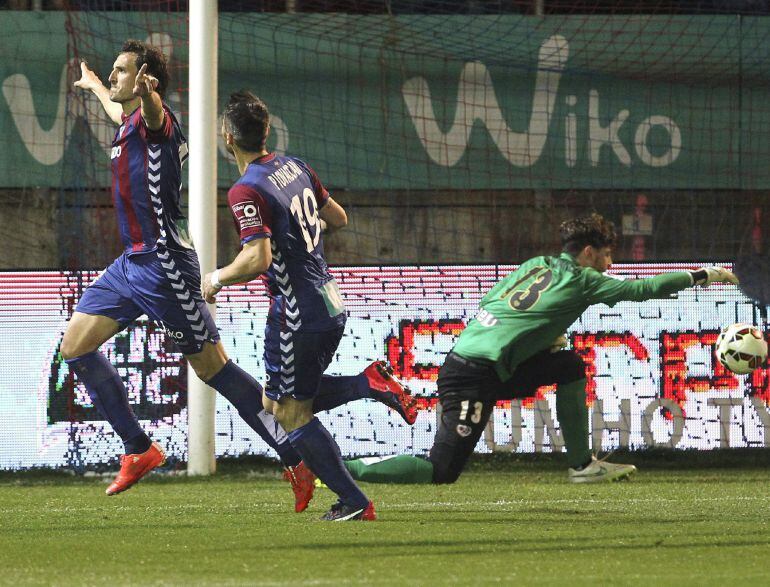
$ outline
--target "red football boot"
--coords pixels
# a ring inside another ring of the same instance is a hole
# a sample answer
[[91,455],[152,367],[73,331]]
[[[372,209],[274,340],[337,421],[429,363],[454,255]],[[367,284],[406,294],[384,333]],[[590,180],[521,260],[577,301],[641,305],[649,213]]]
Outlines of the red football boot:
[[372,398],[397,411],[409,426],[414,424],[418,415],[417,400],[410,395],[408,388],[401,383],[395,376],[390,366],[382,361],[375,361],[362,372],[367,378],[372,392]]
[[284,479],[290,482],[295,498],[295,513],[303,512],[308,506],[314,495],[316,475],[301,461],[296,467],[286,467],[283,475]]
[[128,454],[121,456],[120,460],[121,464],[120,470],[117,476],[109,486],[106,491],[106,495],[114,495],[127,490],[153,469],[165,463],[165,454],[163,450],[157,442],[152,442],[151,447],[143,453],[139,454]]

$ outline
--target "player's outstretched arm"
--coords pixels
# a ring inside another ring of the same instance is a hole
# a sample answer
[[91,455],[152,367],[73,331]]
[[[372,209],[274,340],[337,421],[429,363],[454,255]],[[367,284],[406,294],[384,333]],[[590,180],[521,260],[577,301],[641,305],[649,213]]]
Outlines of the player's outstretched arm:
[[117,125],[121,124],[122,120],[121,116],[123,111],[120,104],[111,101],[108,88],[106,88],[96,74],[89,68],[85,62],[81,62],[81,78],[73,83],[75,87],[91,91],[96,95],[103,107],[109,118]]
[[228,265],[204,276],[202,284],[202,294],[207,303],[214,303],[216,294],[225,286],[240,283],[247,283],[268,270],[272,261],[272,256],[269,238],[258,238],[246,243],[233,261]]
[[140,69],[136,77],[133,90],[134,95],[140,98],[141,102],[141,114],[148,128],[153,131],[157,131],[162,127],[165,117],[161,97],[156,91],[159,82],[155,77],[146,73],[147,65],[145,62]]
[[601,303],[612,305],[621,301],[642,301],[667,297],[682,290],[695,285],[707,286],[713,283],[723,283],[738,284],[738,279],[732,272],[720,267],[707,267],[695,271],[673,272],[661,274],[651,278],[632,280],[618,280],[590,270],[586,272],[586,296],[590,304]]
[[724,268],[715,266],[700,269],[691,273],[693,281],[693,285],[700,285],[705,287],[713,283],[728,283],[736,285],[739,285],[739,280],[735,274]]
[[329,231],[336,230],[345,227],[348,221],[345,209],[330,197],[329,197],[324,205],[319,212],[319,216],[326,226],[321,226]]

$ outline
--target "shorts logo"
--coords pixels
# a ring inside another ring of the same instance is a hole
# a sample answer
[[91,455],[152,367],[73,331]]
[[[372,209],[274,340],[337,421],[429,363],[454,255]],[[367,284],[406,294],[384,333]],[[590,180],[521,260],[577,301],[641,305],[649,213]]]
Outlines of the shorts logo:
[[175,340],[180,340],[184,338],[184,332],[180,331],[174,331],[170,329],[164,325],[162,325],[163,329],[166,333],[169,336]]
[[459,436],[463,437],[467,437],[471,435],[472,431],[471,427],[468,426],[463,424],[458,424],[456,428],[456,430]]

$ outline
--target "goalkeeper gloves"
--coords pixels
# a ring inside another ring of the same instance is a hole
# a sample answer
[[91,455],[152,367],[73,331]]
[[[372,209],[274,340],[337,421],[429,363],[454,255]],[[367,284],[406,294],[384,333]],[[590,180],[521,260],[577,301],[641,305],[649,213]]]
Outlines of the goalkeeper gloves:
[[705,287],[710,285],[713,283],[730,283],[736,285],[740,284],[738,278],[730,271],[724,268],[714,266],[699,269],[690,273],[694,285],[699,285]]

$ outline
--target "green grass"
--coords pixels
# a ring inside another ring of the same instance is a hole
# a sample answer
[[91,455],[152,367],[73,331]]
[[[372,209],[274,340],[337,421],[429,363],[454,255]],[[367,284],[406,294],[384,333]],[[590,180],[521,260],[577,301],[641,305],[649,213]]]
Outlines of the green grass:
[[278,479],[278,470],[259,465],[257,473],[228,465],[214,478],[192,479],[154,475],[123,495],[109,498],[103,495],[107,480],[46,474],[0,476],[0,584],[113,585],[301,585],[451,585],[522,584],[753,585],[770,583],[767,553],[770,543],[770,473],[764,468],[643,469],[632,481],[603,485],[571,486],[560,463],[547,460],[492,459],[473,466],[454,486],[363,486],[375,502],[380,519],[374,523],[323,523],[317,520],[334,500],[328,489],[319,489],[309,511],[299,515],[292,512],[289,486]]

